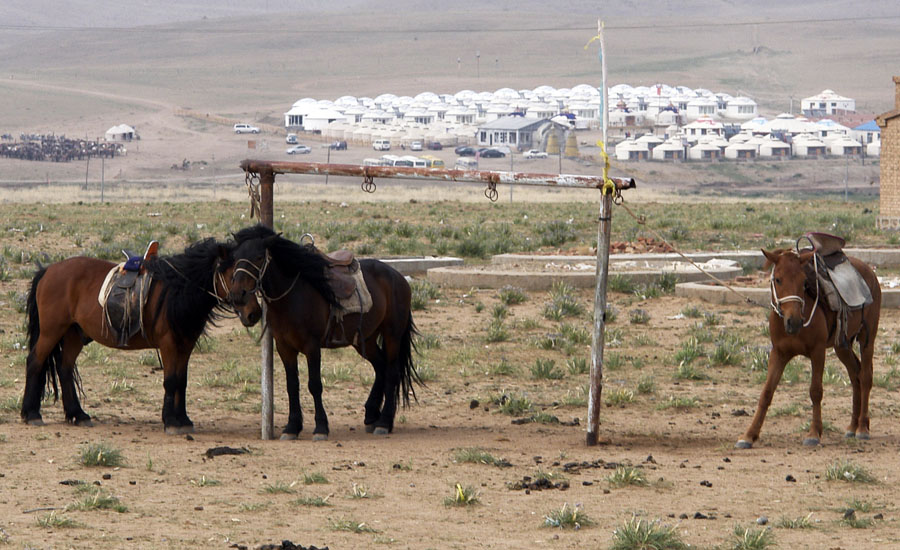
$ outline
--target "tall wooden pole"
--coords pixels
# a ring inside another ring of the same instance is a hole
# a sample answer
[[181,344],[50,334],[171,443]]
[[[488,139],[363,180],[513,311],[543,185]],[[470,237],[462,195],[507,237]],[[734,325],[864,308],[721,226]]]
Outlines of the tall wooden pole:
[[605,316],[607,304],[607,287],[612,203],[616,186],[608,185],[608,158],[606,154],[608,121],[608,97],[606,77],[606,58],[604,49],[603,26],[602,21],[598,21],[598,33],[600,44],[601,72],[602,150],[604,164],[603,169],[604,185],[602,189],[602,196],[598,228],[596,280],[594,307],[594,327],[592,341],[589,396],[588,403],[588,429],[586,437],[587,445],[592,446],[598,444],[598,429],[601,404],[603,359],[605,326]]
[[[264,300],[262,305],[263,313],[263,323],[264,331],[261,338],[261,438],[265,440],[274,439],[274,405],[273,382],[273,342],[271,334],[268,328],[267,317],[267,306]],[[275,173],[269,166],[260,171],[260,221],[264,226],[274,229],[274,220],[273,197]]]

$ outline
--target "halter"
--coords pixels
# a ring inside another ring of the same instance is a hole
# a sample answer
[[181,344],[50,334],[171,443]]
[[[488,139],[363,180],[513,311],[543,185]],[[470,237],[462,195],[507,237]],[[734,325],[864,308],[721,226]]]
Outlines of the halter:
[[[261,266],[258,266],[248,259],[237,259],[235,262],[235,267],[233,275],[239,272],[243,272],[254,281],[255,285],[251,292],[259,295],[267,303],[269,303],[280,300],[289,294],[295,286],[300,274],[298,271],[291,284],[283,293],[274,298],[268,296],[262,286],[262,280],[266,272],[271,261],[271,255],[267,249],[265,257]],[[246,263],[256,271],[256,275],[245,267],[240,267],[242,263]]]
[[[774,265],[770,275],[771,305],[778,317],[785,318],[781,309],[781,305],[788,302],[799,302],[801,305],[801,313],[805,306],[805,299],[801,296],[795,295],[791,295],[779,298],[775,287],[774,276]],[[818,273],[817,262],[817,254],[813,252],[814,269],[816,284],[816,296],[814,304],[807,321],[802,325],[805,329],[812,321],[817,308],[819,293]]]
[[223,274],[218,271],[220,260],[217,259],[213,270],[212,281],[212,292],[195,283],[177,268],[166,258],[161,259],[177,274],[182,278],[192,284],[199,287],[202,291],[214,298],[217,302],[217,305],[222,308],[228,309],[231,305],[227,300],[220,297],[216,292],[216,283],[218,282],[224,290],[230,289],[226,284]]

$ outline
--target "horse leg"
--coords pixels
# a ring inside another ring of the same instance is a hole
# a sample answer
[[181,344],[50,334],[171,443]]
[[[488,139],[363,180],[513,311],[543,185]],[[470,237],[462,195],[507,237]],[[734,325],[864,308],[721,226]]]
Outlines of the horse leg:
[[392,432],[397,408],[397,399],[401,380],[398,348],[396,339],[389,334],[384,334],[382,354],[384,378],[383,387],[384,403],[379,417],[375,424],[374,435],[386,435]]
[[[381,413],[381,407],[384,400],[384,383],[387,364],[384,355],[384,351],[377,346],[377,339],[374,335],[366,340],[366,347],[364,357],[368,359],[374,370],[374,381],[371,389],[365,404],[365,411],[364,422],[366,433],[373,433],[376,428],[375,424],[379,420]],[[359,347],[356,347],[357,351],[362,356],[363,355]]]
[[736,443],[735,447],[741,449],[748,449],[752,448],[753,443],[757,441],[775,390],[782,376],[784,368],[791,357],[784,356],[773,348],[769,353],[767,377],[760,395],[756,411],[751,423],[742,438]]
[[870,439],[869,424],[869,399],[873,381],[874,332],[869,338],[866,346],[861,349],[861,364],[859,376],[860,392],[860,398],[859,417],[856,435],[858,439]]
[[813,351],[810,357],[812,368],[809,393],[812,405],[812,416],[809,430],[807,436],[803,441],[803,445],[808,446],[817,446],[820,442],[823,431],[823,425],[821,411],[821,403],[823,395],[823,378],[825,359],[825,347],[822,345]]
[[860,363],[858,358],[851,348],[847,348],[835,347],[834,350],[836,355],[846,368],[852,389],[852,406],[851,421],[845,432],[845,437],[849,438],[856,437],[856,433],[860,426],[861,393],[860,376]]
[[297,357],[298,352],[292,349],[288,350],[282,343],[276,341],[276,348],[283,364],[286,378],[286,386],[289,404],[289,415],[287,424],[284,427],[280,439],[285,440],[296,440],[303,427],[302,413],[299,394],[300,388]]
[[163,380],[164,394],[162,418],[166,435],[175,435],[193,433],[193,424],[186,413],[185,397],[187,378],[187,360],[184,354],[178,353],[177,347],[170,342],[163,342],[159,349],[163,364],[164,382]]
[[58,372],[64,412],[66,420],[75,425],[92,427],[91,417],[84,412],[79,401],[76,383],[76,360],[83,347],[81,335],[75,327],[70,327],[63,339],[63,350],[61,364]]
[[328,419],[323,405],[322,396],[323,387],[321,377],[321,350],[317,347],[305,353],[307,359],[308,375],[308,389],[313,398],[315,411],[314,410],[315,427],[313,434],[313,441],[327,440],[329,433]]
[[40,409],[45,389],[49,382],[51,376],[56,376],[48,370],[57,368],[50,364],[53,361],[59,362],[59,358],[51,360],[51,354],[59,354],[62,344],[62,334],[52,336],[45,330],[40,335],[34,347],[28,354],[26,365],[26,378],[21,410],[21,417],[23,421],[31,425],[40,426],[44,425]]

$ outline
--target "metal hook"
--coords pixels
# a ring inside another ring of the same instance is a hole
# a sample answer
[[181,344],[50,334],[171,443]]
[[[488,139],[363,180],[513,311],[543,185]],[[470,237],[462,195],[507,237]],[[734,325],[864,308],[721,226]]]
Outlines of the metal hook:
[[496,182],[492,181],[487,183],[487,187],[484,192],[484,196],[493,202],[497,201],[499,194],[496,188]]
[[365,175],[362,182],[361,186],[362,190],[368,193],[374,193],[376,189],[376,184],[375,184],[373,176],[369,175]]

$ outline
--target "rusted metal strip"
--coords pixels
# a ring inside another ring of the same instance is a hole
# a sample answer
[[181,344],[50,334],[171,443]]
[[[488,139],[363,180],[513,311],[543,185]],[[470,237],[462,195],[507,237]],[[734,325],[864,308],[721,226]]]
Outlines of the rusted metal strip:
[[[548,174],[501,171],[487,171],[402,167],[372,166],[302,162],[253,160],[248,159],[241,162],[241,167],[245,172],[260,173],[269,170],[276,174],[313,174],[320,175],[402,179],[431,180],[454,182],[528,185],[576,188],[603,188],[603,176],[559,174]],[[634,178],[610,177],[618,190],[635,188]]]

